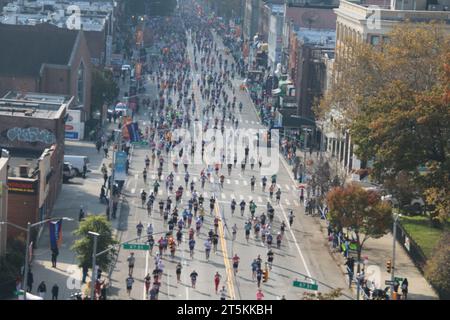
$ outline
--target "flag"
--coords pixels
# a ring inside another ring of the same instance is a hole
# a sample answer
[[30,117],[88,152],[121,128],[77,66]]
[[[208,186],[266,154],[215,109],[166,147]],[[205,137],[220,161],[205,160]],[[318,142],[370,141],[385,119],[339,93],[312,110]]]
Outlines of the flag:
[[56,221],[50,221],[49,224],[50,241],[50,245],[51,249],[59,248],[62,242],[62,219],[60,219]]

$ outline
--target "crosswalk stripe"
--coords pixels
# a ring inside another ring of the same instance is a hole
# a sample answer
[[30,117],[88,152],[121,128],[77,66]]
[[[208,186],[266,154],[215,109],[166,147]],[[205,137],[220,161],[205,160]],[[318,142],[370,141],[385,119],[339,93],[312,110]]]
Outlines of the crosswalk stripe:
[[162,189],[161,191],[160,189],[158,192],[158,195],[162,195],[163,193]]
[[258,202],[260,202],[260,203],[264,201],[262,199],[259,195],[258,198]]
[[290,203],[288,199],[285,200],[285,201],[287,205],[290,205]]
[[222,200],[223,199],[227,198],[226,197],[224,193],[221,193]]
[[230,197],[231,199],[235,199],[235,195],[233,194],[231,194]]
[[151,178],[154,179],[156,178],[156,175],[152,175]]
[[180,181],[180,176],[176,176],[176,181]]
[[235,180],[235,184],[238,185],[239,183],[239,181],[237,180]]
[[242,200],[245,198],[241,195],[239,195],[241,201]]
[[230,179],[226,179],[227,184],[230,184],[231,183]]
[[245,180],[243,180],[244,185],[247,186],[247,181]]
[[196,182],[197,182],[197,177],[193,177],[193,181]]

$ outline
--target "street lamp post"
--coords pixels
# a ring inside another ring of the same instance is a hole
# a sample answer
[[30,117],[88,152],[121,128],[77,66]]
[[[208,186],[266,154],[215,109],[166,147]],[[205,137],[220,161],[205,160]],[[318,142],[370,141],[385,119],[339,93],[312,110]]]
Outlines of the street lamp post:
[[32,228],[43,224],[54,220],[58,220],[60,219],[68,221],[73,221],[73,219],[71,218],[65,217],[59,218],[52,218],[48,219],[32,224],[29,221],[27,224],[27,228],[24,228],[20,226],[10,222],[4,221],[0,221],[0,224],[3,224],[10,225],[19,229],[26,232],[27,234],[25,253],[24,272],[24,278],[22,284],[22,290],[24,294],[24,300],[26,300],[26,288],[28,280],[29,262],[30,257],[29,256],[30,236],[30,232]]
[[304,134],[305,132],[305,137],[304,156],[303,173],[303,181],[305,181],[306,171],[306,155],[307,143],[307,139],[308,133],[312,131],[311,129],[307,128],[303,128]]
[[97,239],[100,234],[95,232],[89,231],[88,230],[88,234],[92,235],[94,238],[93,250],[92,259],[92,265],[91,284],[91,300],[95,300],[95,282],[94,280],[96,276],[95,273],[95,269],[97,252]]
[[391,280],[391,295],[392,295],[394,291],[395,271],[395,259],[396,253],[395,255],[396,249],[396,241],[397,227],[397,223],[400,216],[401,218],[401,214],[396,214],[394,215],[393,228],[393,254],[392,261]]

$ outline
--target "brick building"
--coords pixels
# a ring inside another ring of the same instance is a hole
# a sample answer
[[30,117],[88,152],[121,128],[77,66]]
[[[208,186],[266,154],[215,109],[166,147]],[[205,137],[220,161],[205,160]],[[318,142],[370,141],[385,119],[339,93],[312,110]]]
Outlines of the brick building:
[[48,24],[41,24],[34,26],[6,25],[0,24],[0,44],[2,48],[0,52],[0,97],[10,91],[36,92],[67,95],[75,97],[75,105],[78,109],[83,111],[82,121],[90,120],[91,102],[91,76],[92,68],[91,59],[85,36],[83,31],[75,31],[64,29]]
[[[33,93],[24,93],[10,92],[0,99],[0,148],[7,149],[10,153],[8,177],[8,221],[25,227],[28,221],[32,223],[39,221],[49,216],[61,189],[64,152],[64,138],[65,132],[64,127],[67,110],[73,106],[74,98],[67,96]],[[16,228],[8,228],[8,237],[16,237],[20,232]]]

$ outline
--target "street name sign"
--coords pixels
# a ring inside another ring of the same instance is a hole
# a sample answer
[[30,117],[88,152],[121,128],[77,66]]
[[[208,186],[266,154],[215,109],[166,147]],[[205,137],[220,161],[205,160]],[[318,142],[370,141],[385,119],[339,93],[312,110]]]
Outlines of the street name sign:
[[316,284],[305,282],[298,281],[294,281],[293,284],[294,287],[297,287],[310,290],[318,290],[318,285]]
[[128,244],[123,244],[123,249],[130,250],[149,250],[149,245],[145,244],[132,244],[126,243]]

